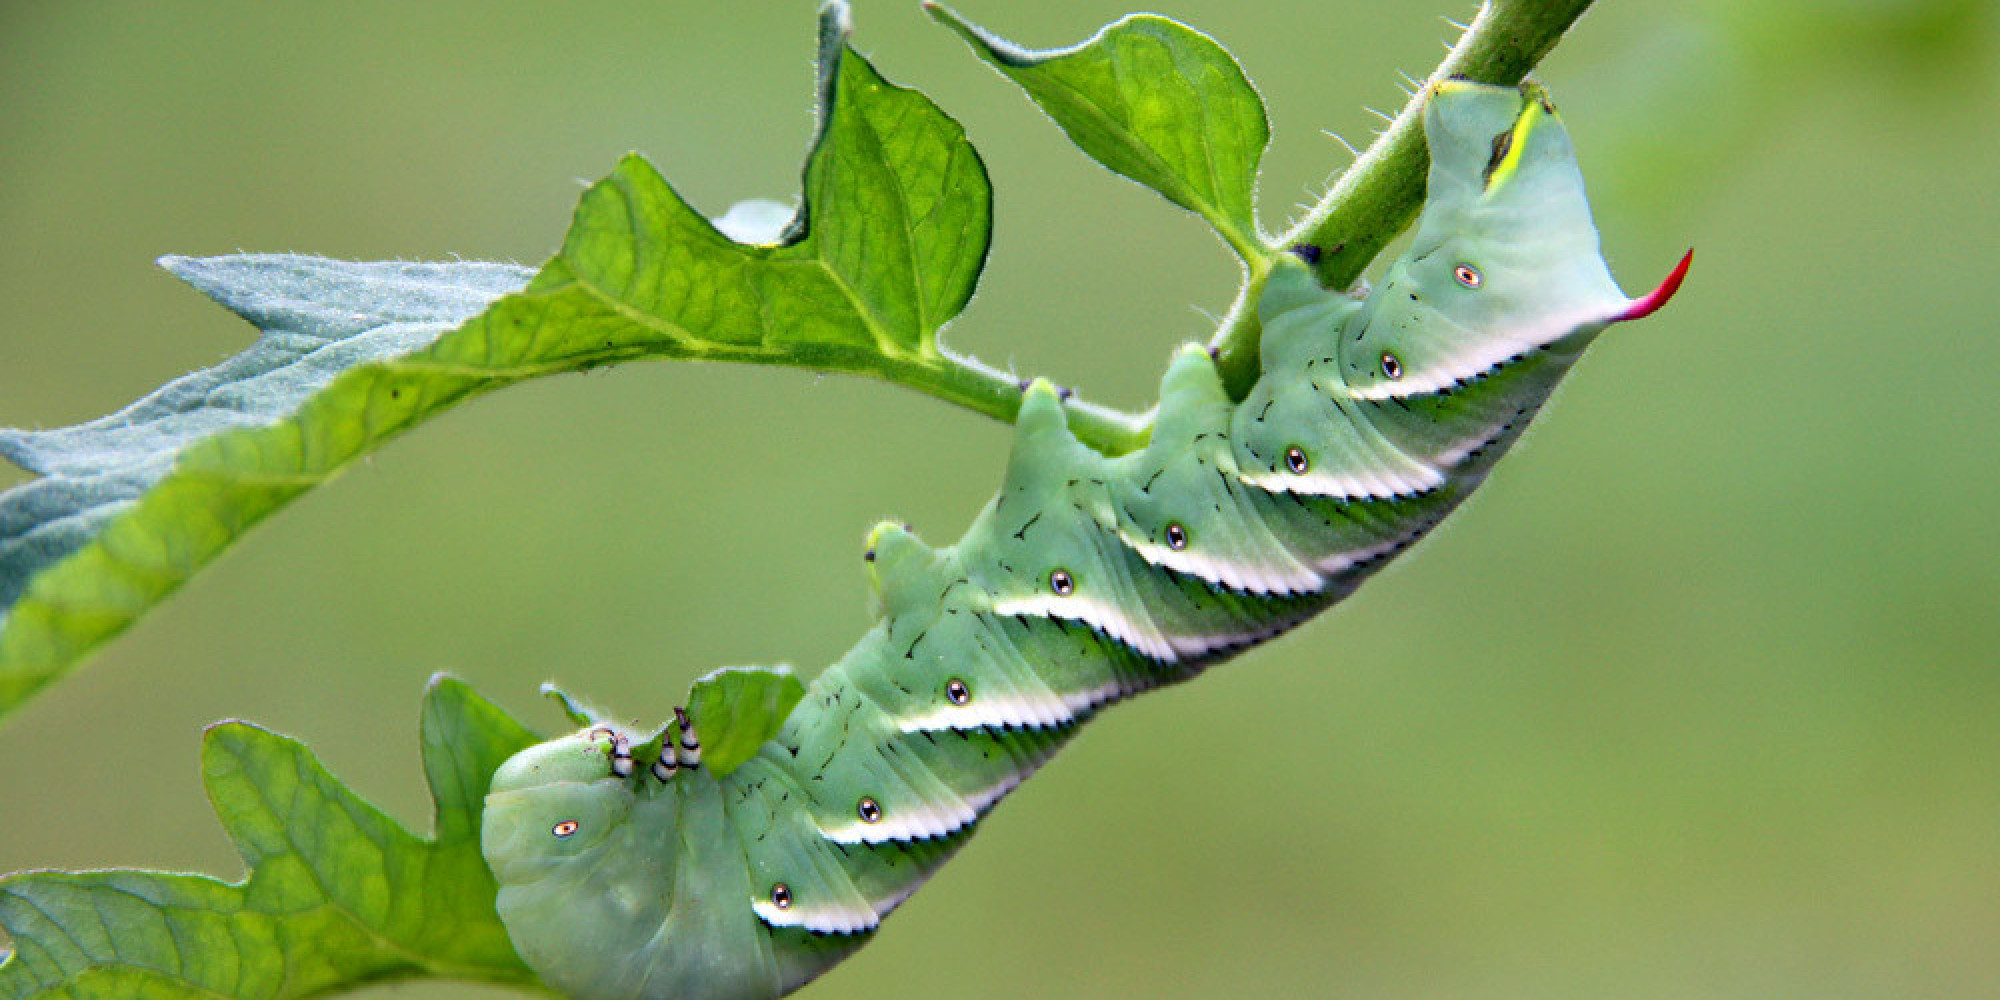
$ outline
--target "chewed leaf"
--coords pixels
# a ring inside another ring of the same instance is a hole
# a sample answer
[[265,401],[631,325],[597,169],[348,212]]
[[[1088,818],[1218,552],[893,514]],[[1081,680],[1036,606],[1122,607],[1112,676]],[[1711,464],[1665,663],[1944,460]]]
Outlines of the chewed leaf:
[[721,778],[752,757],[760,746],[778,731],[780,725],[804,694],[804,685],[787,666],[772,668],[722,668],[697,679],[689,697],[689,710],[700,737],[703,750],[702,765]]
[[1212,38],[1185,25],[1156,15],[1130,15],[1104,28],[1083,43],[1064,49],[1030,50],[1004,40],[935,3],[925,3],[927,12],[962,35],[983,58],[1019,84],[1080,148],[1112,170],[1158,191],[1170,200],[1205,217],[1246,261],[1266,255],[1255,221],[1254,185],[1269,132],[1264,104],[1235,59]]
[[479,853],[480,822],[488,780],[500,764],[537,738],[457,681],[441,678],[427,692],[422,717],[423,764],[436,804],[435,839],[418,838],[336,781],[300,743],[244,723],[224,723],[209,730],[202,753],[204,779],[219,816],[249,869],[244,881],[229,884],[204,876],[143,871],[38,872],[0,878],[0,926],[12,937],[16,952],[0,964],[0,999],[113,996],[297,999],[383,979],[435,975],[533,987],[537,980],[520,962],[494,909],[496,886]]
[[732,205],[723,215],[712,220],[717,231],[734,242],[744,244],[774,244],[781,241],[796,213],[795,208],[767,199],[749,199]]
[[[0,718],[122,631],[265,517],[403,431],[465,398],[526,379],[637,359],[729,360],[873,375],[1011,419],[1021,395],[1014,378],[943,350],[937,332],[965,306],[976,283],[990,237],[990,190],[983,167],[959,126],[922,95],[887,84],[848,44],[845,7],[829,3],[820,22],[820,125],[805,166],[801,207],[784,222],[772,202],[724,218],[733,240],[683,201],[649,164],[632,156],[584,195],[560,254],[537,273],[502,264],[358,264],[284,255],[165,260],[166,266],[256,325],[263,334],[248,352],[176,381],[118,413],[74,428],[40,432],[0,431],[0,455],[44,476],[0,495]],[[1129,436],[1131,428],[1079,403],[1080,425]]]

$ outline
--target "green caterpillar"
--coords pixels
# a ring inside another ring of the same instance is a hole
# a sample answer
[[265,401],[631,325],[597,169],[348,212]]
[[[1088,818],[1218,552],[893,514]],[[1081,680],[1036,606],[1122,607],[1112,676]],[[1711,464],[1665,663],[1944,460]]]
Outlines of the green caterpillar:
[[1242,402],[1230,401],[1207,350],[1185,346],[1167,369],[1150,444],[1131,454],[1106,459],[1070,435],[1056,389],[1038,380],[1027,387],[1003,487],[956,546],[932,550],[899,525],[878,525],[867,544],[880,619],[853,650],[804,689],[788,674],[738,670],[697,683],[691,711],[656,733],[634,733],[573,710],[587,729],[518,754],[494,776],[484,819],[483,850],[500,886],[498,908],[521,955],[549,985],[580,1000],[775,998],[796,989],[866,942],[881,921],[968,838],[982,815],[1053,754],[1100,707],[1152,687],[1182,680],[1327,608],[1434,527],[1481,482],[1584,350],[1608,324],[1649,315],[1678,289],[1688,259],[1651,295],[1628,300],[1604,265],[1567,135],[1539,92],[1453,82],[1435,86],[1424,119],[1432,158],[1427,199],[1411,248],[1364,299],[1319,288],[1296,259],[1279,264],[1260,303],[1262,375]]

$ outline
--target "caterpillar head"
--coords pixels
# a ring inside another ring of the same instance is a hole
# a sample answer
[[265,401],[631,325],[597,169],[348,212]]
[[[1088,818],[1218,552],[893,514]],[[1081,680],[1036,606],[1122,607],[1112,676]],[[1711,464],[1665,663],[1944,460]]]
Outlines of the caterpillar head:
[[1675,292],[1687,267],[1688,259],[1653,294],[1630,300],[1618,289],[1603,260],[1569,137],[1543,92],[1533,87],[1517,89],[1448,81],[1435,86],[1425,112],[1425,130],[1431,153],[1427,202],[1409,251],[1394,264],[1340,341],[1340,370],[1356,396],[1367,399],[1407,398],[1450,388],[1542,351],[1573,358],[1606,324],[1649,314]]
[[487,795],[482,828],[482,851],[501,886],[532,882],[594,850],[626,820],[634,801],[628,782],[613,773],[614,739],[609,729],[597,727],[528,748],[508,760],[495,774]]

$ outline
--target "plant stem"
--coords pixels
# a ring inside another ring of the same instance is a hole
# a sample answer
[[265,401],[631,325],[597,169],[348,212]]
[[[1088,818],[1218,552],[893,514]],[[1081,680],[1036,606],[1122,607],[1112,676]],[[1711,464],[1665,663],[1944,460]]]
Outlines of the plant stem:
[[[1518,85],[1590,5],[1591,0],[1489,0],[1454,47],[1383,132],[1300,221],[1270,245],[1271,254],[1282,253],[1302,244],[1320,249],[1314,268],[1322,285],[1331,288],[1349,288],[1378,253],[1414,220],[1425,193],[1428,153],[1422,129],[1422,115],[1432,83],[1454,78],[1505,86]],[[1258,341],[1261,330],[1255,309],[1269,268],[1254,268],[1212,341],[1227,390],[1240,400],[1259,375]]]
[[[889,367],[876,373],[892,383],[911,387],[1009,423],[1016,421],[1026,382],[970,357],[943,354],[942,362]],[[1106,455],[1121,455],[1142,448],[1150,437],[1150,419],[1070,396],[1064,403],[1071,432],[1084,444]]]

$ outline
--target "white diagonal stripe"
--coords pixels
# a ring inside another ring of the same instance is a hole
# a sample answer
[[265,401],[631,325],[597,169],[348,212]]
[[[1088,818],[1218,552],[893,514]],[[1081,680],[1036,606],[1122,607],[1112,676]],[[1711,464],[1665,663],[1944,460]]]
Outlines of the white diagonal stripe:
[[1151,565],[1168,568],[1241,593],[1286,596],[1316,592],[1325,582],[1311,568],[1286,555],[1280,565],[1260,565],[1253,563],[1237,563],[1193,548],[1178,549],[1120,530],[1120,540]]
[[821,902],[797,899],[787,908],[781,908],[766,897],[755,897],[752,902],[753,911],[768,925],[775,927],[797,927],[818,933],[850,934],[871,930],[880,924],[880,916],[875,908],[843,901]]

